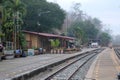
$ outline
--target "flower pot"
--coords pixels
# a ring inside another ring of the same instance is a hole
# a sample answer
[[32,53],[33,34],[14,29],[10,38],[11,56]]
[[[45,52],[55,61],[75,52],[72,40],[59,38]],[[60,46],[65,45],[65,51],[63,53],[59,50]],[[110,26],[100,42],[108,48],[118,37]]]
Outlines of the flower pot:
[[34,52],[35,55],[38,55],[39,51],[38,53],[38,50],[35,49]]
[[57,51],[58,55],[60,52],[60,50],[58,48]]
[[60,53],[63,54],[63,49],[61,49]]
[[43,53],[46,53],[46,49],[43,49]]
[[52,48],[50,52],[51,52],[52,55],[53,52]]
[[55,50],[52,52],[56,54],[56,50]]

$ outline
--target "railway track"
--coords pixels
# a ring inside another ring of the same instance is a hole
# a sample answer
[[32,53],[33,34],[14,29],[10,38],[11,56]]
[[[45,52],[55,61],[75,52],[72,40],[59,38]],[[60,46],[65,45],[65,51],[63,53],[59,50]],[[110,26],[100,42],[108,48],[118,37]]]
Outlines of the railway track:
[[[80,80],[81,77],[79,79],[77,76],[79,71],[79,74],[81,70],[82,71],[81,69],[82,69],[84,65],[88,63],[90,60],[91,62],[91,59],[95,58],[95,56],[99,53],[96,51],[92,51],[94,52],[91,52],[86,55],[85,55],[79,59],[74,62],[70,64],[68,65],[70,66],[67,66],[60,70],[54,74],[45,79],[46,80]],[[85,73],[82,74],[84,74],[82,78],[84,78],[85,77]],[[88,70],[84,71],[83,72],[88,72],[86,71]],[[82,80],[84,79],[81,79]]]
[[115,48],[114,50],[119,59],[120,59],[120,48]]
[[[37,76],[30,79],[28,80],[82,80],[84,79],[86,74],[89,69],[90,66],[95,58],[96,58],[97,54],[101,52],[102,51],[104,50],[102,49],[98,49],[90,52],[84,53],[86,54],[81,54],[81,55],[76,57],[61,64],[57,66],[51,68],[47,71],[42,74],[38,75]],[[52,73],[46,76],[45,74],[46,74],[48,73]],[[44,75],[44,78],[43,76]]]

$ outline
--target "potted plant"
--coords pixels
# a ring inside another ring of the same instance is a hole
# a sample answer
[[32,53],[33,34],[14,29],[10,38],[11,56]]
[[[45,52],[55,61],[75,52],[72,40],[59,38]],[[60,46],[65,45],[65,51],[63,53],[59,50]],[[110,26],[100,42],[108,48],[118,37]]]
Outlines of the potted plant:
[[27,42],[25,38],[25,35],[21,32],[20,31],[19,37],[19,41],[20,47],[22,50],[22,58],[24,56],[28,56],[27,46]]
[[58,50],[60,51],[57,51],[61,54],[65,53],[64,52],[64,48],[59,48]]
[[55,43],[53,39],[50,39],[50,43],[52,48],[51,50],[51,54],[52,53],[56,52],[54,51]]
[[50,41],[51,42],[51,46],[53,49],[52,48],[51,52],[56,53],[58,52],[57,49],[60,43],[61,42],[57,39],[53,40],[52,38]]
[[38,55],[39,53],[38,48],[35,48],[34,51],[35,55]]
[[59,49],[58,48],[60,44],[60,42],[57,38],[55,41],[55,46],[58,54],[59,53],[60,53]]

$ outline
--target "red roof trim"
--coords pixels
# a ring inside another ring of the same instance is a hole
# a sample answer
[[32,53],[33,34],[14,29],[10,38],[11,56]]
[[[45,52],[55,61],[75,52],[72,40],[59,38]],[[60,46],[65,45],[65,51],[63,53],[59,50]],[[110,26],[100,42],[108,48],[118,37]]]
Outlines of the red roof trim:
[[76,38],[66,36],[54,35],[54,34],[42,33],[34,32],[28,31],[24,31],[22,32],[33,34],[41,36],[50,37],[61,38],[65,39],[74,40]]

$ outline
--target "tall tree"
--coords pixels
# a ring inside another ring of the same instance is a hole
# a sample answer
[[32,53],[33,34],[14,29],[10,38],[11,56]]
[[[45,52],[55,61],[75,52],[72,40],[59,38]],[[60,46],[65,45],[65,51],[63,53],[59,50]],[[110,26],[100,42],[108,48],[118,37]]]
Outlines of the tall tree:
[[[20,45],[19,40],[20,39],[19,35],[21,31],[21,27],[23,23],[23,20],[22,19],[26,12],[25,5],[19,0],[7,0],[5,1],[4,2],[4,15],[5,19],[2,25],[2,29],[5,34],[5,40],[8,41],[13,41],[14,40],[15,42],[14,42],[16,45],[16,42],[17,40],[18,41],[18,45],[19,43]],[[16,41],[15,39],[17,39]]]
[[100,36],[100,42],[102,46],[108,46],[108,45],[111,41],[112,38],[111,38],[110,34],[106,33],[107,32],[102,32],[102,34]]
[[112,41],[113,45],[118,46],[120,46],[120,35],[116,35],[116,37],[115,35]]
[[97,28],[100,30],[102,29],[102,23],[99,19],[95,18],[94,19],[93,17],[92,22],[95,26]]
[[28,5],[27,6],[27,10],[29,14],[27,14],[27,15],[24,20],[25,20],[25,22],[24,29],[27,30],[41,32],[48,32],[52,31],[53,28],[57,28],[60,29],[64,21],[65,15],[65,14],[64,10],[61,9],[59,5],[54,3],[46,2],[46,0],[24,0],[22,1],[26,3],[26,1]]
[[[72,24],[70,29],[69,32],[69,36],[74,36],[75,34],[74,32],[73,34],[74,28],[75,28],[79,27],[81,30],[83,34],[83,36],[80,36],[82,41],[82,42],[86,43],[89,39],[96,39],[97,35],[99,31],[95,26],[96,25],[92,24],[90,20],[87,20],[83,21],[76,21]],[[78,34],[79,33],[76,28],[75,30]]]

